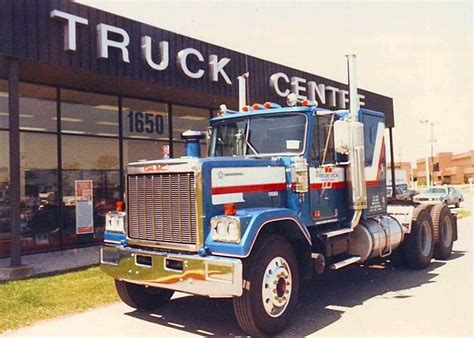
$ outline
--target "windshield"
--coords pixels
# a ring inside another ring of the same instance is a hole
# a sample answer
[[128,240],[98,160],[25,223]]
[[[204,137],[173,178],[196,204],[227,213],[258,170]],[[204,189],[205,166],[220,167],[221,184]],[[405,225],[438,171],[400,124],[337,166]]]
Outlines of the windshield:
[[236,156],[249,155],[257,156],[280,155],[300,155],[304,152],[306,129],[306,116],[303,114],[293,114],[253,116],[246,118],[227,120],[214,124],[213,128],[212,141],[210,149],[210,156]]
[[446,190],[442,188],[430,188],[426,190],[425,189],[425,193],[442,194],[446,193]]

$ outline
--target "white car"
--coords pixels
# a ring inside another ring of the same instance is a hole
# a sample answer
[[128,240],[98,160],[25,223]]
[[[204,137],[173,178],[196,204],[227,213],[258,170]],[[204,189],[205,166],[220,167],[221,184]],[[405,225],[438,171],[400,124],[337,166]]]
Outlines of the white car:
[[462,194],[458,192],[455,188],[446,186],[440,187],[432,187],[428,188],[421,193],[413,197],[413,201],[416,203],[423,203],[432,204],[443,203],[447,205],[453,205],[457,208],[459,207],[461,202],[464,200]]

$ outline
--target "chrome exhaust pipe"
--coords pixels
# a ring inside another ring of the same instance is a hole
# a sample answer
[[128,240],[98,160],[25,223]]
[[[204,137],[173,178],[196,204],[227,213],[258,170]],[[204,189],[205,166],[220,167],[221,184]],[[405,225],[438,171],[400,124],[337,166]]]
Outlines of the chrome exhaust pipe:
[[349,131],[350,135],[349,158],[349,171],[351,187],[352,203],[351,208],[355,211],[351,223],[351,228],[355,228],[359,223],[362,215],[362,211],[367,208],[367,191],[365,175],[365,158],[364,135],[364,126],[359,120],[359,113],[360,107],[356,81],[356,68],[355,55],[346,55],[347,59],[350,104],[349,117]]

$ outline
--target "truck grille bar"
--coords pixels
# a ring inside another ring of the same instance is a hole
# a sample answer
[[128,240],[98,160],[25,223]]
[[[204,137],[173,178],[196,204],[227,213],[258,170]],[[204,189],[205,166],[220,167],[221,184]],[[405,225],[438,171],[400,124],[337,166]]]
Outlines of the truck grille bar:
[[194,173],[168,173],[133,175],[128,175],[128,197],[127,202],[128,234],[131,239],[192,245],[196,245],[196,226],[197,228],[195,182]]

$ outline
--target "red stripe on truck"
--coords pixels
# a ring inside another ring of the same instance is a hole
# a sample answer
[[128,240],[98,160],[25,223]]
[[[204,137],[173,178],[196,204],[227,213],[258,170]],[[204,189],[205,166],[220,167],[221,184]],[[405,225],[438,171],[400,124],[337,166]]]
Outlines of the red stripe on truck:
[[261,192],[265,191],[269,191],[286,190],[286,183],[272,183],[270,184],[249,185],[241,186],[215,187],[212,188],[212,194],[215,195],[235,193]]

